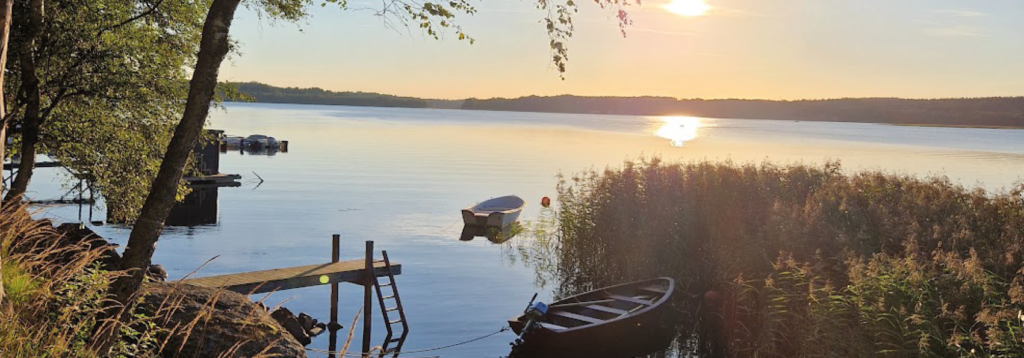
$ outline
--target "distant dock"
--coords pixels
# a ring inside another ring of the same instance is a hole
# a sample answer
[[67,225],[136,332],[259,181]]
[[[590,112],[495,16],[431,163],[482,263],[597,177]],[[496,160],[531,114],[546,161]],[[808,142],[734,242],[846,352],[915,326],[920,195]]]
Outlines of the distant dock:
[[241,175],[237,174],[228,174],[219,173],[215,174],[193,177],[184,177],[183,179],[190,185],[197,185],[214,184],[220,186],[240,186],[241,184],[237,181],[241,179]]

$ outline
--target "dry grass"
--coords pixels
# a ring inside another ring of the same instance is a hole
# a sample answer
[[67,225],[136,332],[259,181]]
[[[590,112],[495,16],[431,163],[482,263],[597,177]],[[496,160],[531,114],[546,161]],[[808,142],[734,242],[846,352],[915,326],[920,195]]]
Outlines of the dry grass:
[[1024,356],[1024,184],[1002,194],[961,187],[944,178],[920,179],[877,172],[845,174],[837,162],[821,166],[740,165],[705,162],[669,165],[653,159],[627,163],[621,168],[582,173],[560,181],[556,226],[546,231],[548,249],[529,249],[554,254],[554,260],[532,260],[559,282],[562,296],[621,281],[656,276],[674,276],[680,284],[685,327],[692,327],[702,338],[702,352],[712,356],[757,357],[866,356]]
[[[173,325],[168,319],[182,308],[183,295],[174,295],[177,285],[151,316],[138,311],[140,300],[136,300],[127,308],[109,302],[107,291],[109,284],[121,273],[104,271],[97,262],[106,248],[93,249],[88,242],[73,243],[60,235],[47,220],[33,220],[24,206],[7,205],[0,212],[0,248],[3,252],[3,282],[9,296],[0,307],[0,357],[8,358],[67,357],[150,357],[175,355],[182,347],[168,347],[169,337],[176,337],[175,342],[187,343],[194,329],[208,323],[221,296],[215,293],[192,320]],[[100,314],[107,309],[127,311],[131,322],[121,323],[98,318],[121,316]],[[219,353],[218,357],[237,357],[239,348],[251,341],[241,341]],[[278,342],[266,342],[268,348],[256,357],[272,357],[268,350]],[[109,342],[98,341],[96,337],[111,337]],[[254,310],[245,321],[257,314]]]

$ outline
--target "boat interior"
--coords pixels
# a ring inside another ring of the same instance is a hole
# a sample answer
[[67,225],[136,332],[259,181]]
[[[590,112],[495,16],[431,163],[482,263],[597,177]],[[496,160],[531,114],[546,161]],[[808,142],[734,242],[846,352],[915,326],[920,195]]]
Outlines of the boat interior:
[[576,297],[570,300],[560,301],[551,305],[542,323],[544,327],[554,330],[561,330],[605,322],[617,318],[624,317],[651,306],[668,293],[668,283],[662,279],[625,286],[608,288]]
[[507,196],[489,200],[481,203],[470,209],[478,215],[483,214],[488,214],[494,212],[498,212],[516,209],[522,207],[525,203],[518,197]]

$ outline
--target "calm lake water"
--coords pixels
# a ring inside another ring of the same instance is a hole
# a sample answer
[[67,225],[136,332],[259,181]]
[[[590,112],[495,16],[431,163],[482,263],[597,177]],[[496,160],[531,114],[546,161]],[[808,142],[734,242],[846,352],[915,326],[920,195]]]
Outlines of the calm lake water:
[[[560,114],[230,103],[225,111],[213,111],[210,128],[224,129],[231,135],[265,134],[290,141],[290,152],[271,156],[227,154],[221,156],[221,172],[242,174],[242,187],[218,189],[219,204],[216,224],[191,227],[167,227],[159,243],[154,262],[162,264],[176,280],[216,257],[197,274],[201,276],[329,262],[332,233],[342,235],[342,259],[362,258],[365,239],[405,266],[397,281],[412,331],[403,349],[409,351],[462,341],[498,330],[508,318],[520,313],[534,292],[549,302],[552,288],[536,284],[533,270],[510,259],[510,248],[479,238],[468,242],[458,241],[462,226],[458,210],[485,199],[508,194],[519,194],[529,203],[521,218],[528,221],[538,216],[542,196],[555,197],[556,174],[620,165],[626,159],[657,155],[666,160],[731,160],[735,162],[814,163],[840,159],[847,172],[874,168],[916,176],[945,175],[958,183],[997,191],[1007,189],[1024,177],[1024,130],[1001,130],[905,127],[876,124]],[[329,317],[329,285],[279,292],[266,300],[270,306],[282,302],[294,312],[306,312],[323,321]],[[495,357],[507,355],[511,331],[477,342],[427,354],[448,357]],[[55,169],[39,169],[28,196],[44,200],[61,195],[61,175]],[[342,285],[340,317],[346,331],[362,300],[361,286]],[[124,228],[110,225],[93,228],[102,235],[123,246],[130,232]],[[78,206],[46,208],[44,214],[62,221],[78,221]],[[375,318],[375,345],[384,338],[384,326]],[[315,338],[311,347],[326,349],[327,334]],[[255,173],[265,181],[257,188]],[[358,336],[352,346],[358,351]]]

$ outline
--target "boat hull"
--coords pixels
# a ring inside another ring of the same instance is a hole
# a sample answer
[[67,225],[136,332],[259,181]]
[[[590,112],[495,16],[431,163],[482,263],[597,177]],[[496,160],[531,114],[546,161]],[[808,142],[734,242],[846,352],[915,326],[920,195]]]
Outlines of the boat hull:
[[[515,352],[517,357],[597,357],[620,358],[640,356],[663,350],[670,344],[677,334],[675,326],[678,321],[678,314],[667,298],[659,303],[640,313],[598,324],[569,329],[548,329],[542,322],[540,327],[532,329],[524,338],[524,343]],[[518,335],[525,326],[525,319],[521,316],[508,321],[509,325]],[[555,302],[552,306],[562,303],[571,302],[586,294]]]
[[[491,227],[498,228],[504,228],[517,221],[525,203],[522,199],[514,196],[507,196],[505,197],[495,198],[481,203],[461,211],[464,223],[467,226]],[[493,208],[488,205],[498,205],[500,210],[488,210]]]

